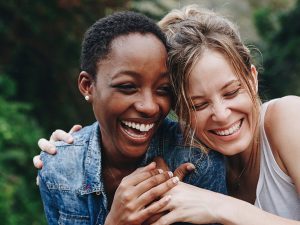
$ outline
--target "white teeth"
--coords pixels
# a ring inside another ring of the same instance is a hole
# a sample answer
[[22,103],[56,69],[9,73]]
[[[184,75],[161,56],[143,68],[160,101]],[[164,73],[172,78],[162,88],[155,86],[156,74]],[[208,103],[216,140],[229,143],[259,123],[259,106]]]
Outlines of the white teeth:
[[122,121],[122,123],[131,128],[137,129],[138,130],[142,132],[148,132],[152,127],[153,129],[154,123],[150,124],[143,124],[132,122],[126,121]]
[[215,130],[214,133],[220,136],[227,136],[235,133],[240,129],[242,122],[241,120],[239,123],[235,123],[233,126],[226,130],[219,131]]

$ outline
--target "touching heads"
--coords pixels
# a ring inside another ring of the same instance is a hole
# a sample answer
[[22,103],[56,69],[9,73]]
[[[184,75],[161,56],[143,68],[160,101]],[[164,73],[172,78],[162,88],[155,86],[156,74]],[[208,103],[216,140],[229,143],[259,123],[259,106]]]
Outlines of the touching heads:
[[89,96],[88,98],[93,107],[94,114],[100,125],[103,147],[115,158],[123,160],[135,159],[141,157],[146,151],[152,137],[161,122],[169,112],[171,105],[171,89],[166,65],[167,57],[166,43],[165,36],[154,22],[145,16],[132,12],[120,12],[99,20],[89,28],[84,37],[82,45],[81,62],[81,71],[78,82],[79,88],[83,96]]
[[[166,35],[170,46],[168,64],[177,102],[175,109],[183,126],[186,139],[188,143],[205,149],[207,146],[228,155],[234,154],[245,149],[236,150],[225,147],[235,145],[241,147],[251,145],[256,134],[260,101],[257,92],[257,73],[255,67],[251,63],[251,58],[249,50],[242,42],[238,31],[235,25],[227,19],[211,11],[192,5],[179,10],[173,10],[158,23]],[[242,135],[243,131],[247,132],[247,136]]]

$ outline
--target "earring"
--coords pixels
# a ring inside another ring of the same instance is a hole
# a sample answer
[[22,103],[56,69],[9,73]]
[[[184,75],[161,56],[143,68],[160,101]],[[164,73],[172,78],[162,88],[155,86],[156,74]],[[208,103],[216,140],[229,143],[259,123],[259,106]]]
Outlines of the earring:
[[86,101],[90,101],[88,100],[90,99],[88,95],[86,95],[85,98]]

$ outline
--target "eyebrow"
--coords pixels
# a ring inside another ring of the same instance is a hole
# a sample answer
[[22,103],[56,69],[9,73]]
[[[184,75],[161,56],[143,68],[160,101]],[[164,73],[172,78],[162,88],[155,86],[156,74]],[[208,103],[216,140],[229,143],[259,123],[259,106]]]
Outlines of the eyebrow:
[[[143,75],[134,71],[128,70],[123,70],[119,71],[115,74],[112,77],[112,79],[118,78],[118,76],[123,75],[128,75],[136,77],[142,77]],[[169,72],[167,71],[160,73],[160,77],[167,77],[169,76]]]
[[[238,84],[240,82],[238,80],[234,79],[229,81],[220,89],[223,90],[230,86],[234,84]],[[204,96],[200,95],[196,95],[198,96],[192,96],[191,99],[192,100],[199,98],[204,98]]]

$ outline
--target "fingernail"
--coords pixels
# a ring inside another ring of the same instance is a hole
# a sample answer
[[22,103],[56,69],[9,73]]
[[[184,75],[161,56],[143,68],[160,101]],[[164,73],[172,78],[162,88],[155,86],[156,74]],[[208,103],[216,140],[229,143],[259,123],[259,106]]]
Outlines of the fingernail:
[[50,150],[53,154],[56,154],[57,151],[55,147],[51,147]]
[[166,197],[165,195],[165,202],[169,202],[171,199],[171,195],[167,195]]
[[192,164],[190,165],[189,166],[188,164],[187,169],[191,171],[191,170],[195,170],[195,166]]
[[173,177],[173,173],[170,171],[168,171],[168,174],[170,178]]
[[162,169],[158,169],[159,174],[162,174],[163,172],[163,170]]
[[177,176],[173,178],[172,177],[172,181],[175,185],[176,184],[179,182],[179,178]]

